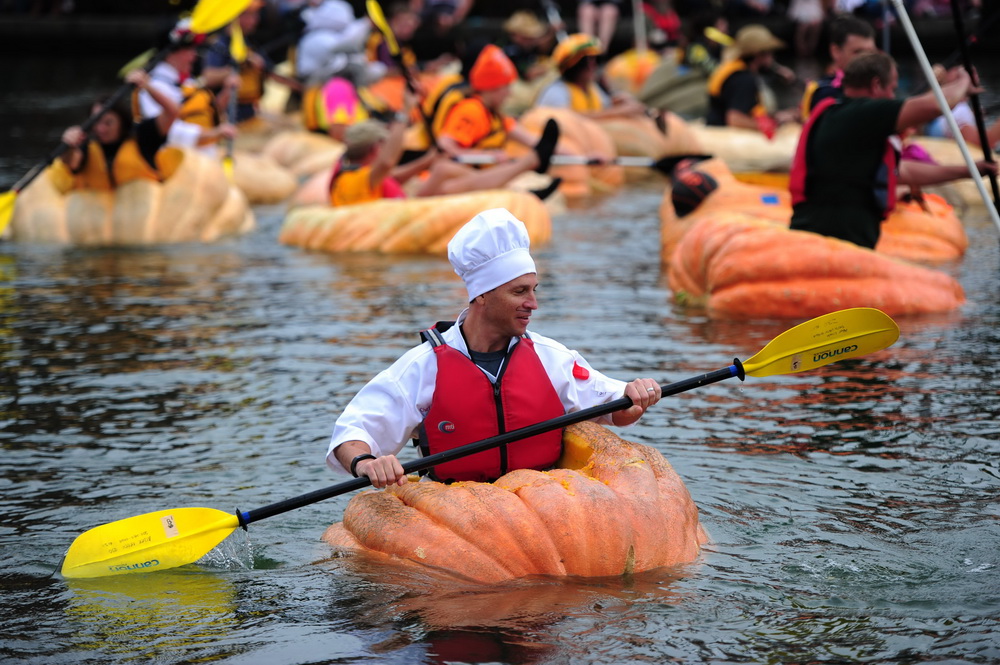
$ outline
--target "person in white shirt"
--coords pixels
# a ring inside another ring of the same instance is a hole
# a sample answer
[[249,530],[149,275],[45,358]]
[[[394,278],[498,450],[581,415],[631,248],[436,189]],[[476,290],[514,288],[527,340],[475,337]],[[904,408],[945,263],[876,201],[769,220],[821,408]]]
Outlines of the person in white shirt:
[[[396,455],[417,433],[422,454],[431,454],[628,396],[633,406],[596,420],[621,427],[635,423],[662,395],[658,382],[644,377],[627,383],[596,372],[580,354],[551,339],[527,330],[532,313],[538,308],[536,268],[529,252],[527,227],[504,208],[481,212],[462,228],[448,244],[448,258],[466,286],[470,303],[454,322],[441,323],[423,333],[427,341],[413,348],[366,384],[354,397],[335,424],[326,459],[331,470],[367,476],[376,488],[407,481]],[[558,430],[438,465],[429,474],[432,479],[490,481],[515,468],[551,468],[559,458],[561,434]]]
[[[165,37],[161,48],[170,47],[170,53],[150,71],[150,85],[175,103],[181,110],[181,116],[171,124],[167,137],[167,145],[183,148],[199,149],[214,157],[218,155],[215,140],[221,138],[233,139],[238,131],[233,124],[223,123],[211,129],[183,120],[185,95],[181,86],[189,78],[192,67],[198,56],[197,49],[204,39],[204,35],[198,35],[190,31],[190,19],[183,19]],[[162,108],[145,89],[138,93],[139,113],[143,119],[155,118],[162,112]]]

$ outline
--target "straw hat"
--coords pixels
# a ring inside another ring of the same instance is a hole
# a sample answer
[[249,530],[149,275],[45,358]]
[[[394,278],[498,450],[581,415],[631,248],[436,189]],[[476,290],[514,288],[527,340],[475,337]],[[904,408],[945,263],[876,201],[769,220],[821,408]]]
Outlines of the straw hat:
[[537,39],[543,37],[547,32],[547,27],[531,12],[524,9],[513,14],[503,25],[503,29],[509,33],[532,39]]
[[777,50],[785,47],[785,43],[772,34],[764,25],[752,24],[743,27],[736,33],[733,45],[734,50],[739,57],[751,56],[766,52]]

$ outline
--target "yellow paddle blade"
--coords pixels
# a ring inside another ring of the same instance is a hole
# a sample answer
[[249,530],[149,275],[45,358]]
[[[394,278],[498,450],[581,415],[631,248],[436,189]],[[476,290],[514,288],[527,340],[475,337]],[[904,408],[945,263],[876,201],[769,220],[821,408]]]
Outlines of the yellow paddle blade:
[[398,56],[400,51],[398,44],[392,31],[377,0],[367,0],[366,5],[367,13],[374,24],[384,37],[391,55]]
[[199,0],[191,14],[191,30],[196,33],[207,34],[215,31],[232,22],[244,11],[248,8],[252,0]]
[[12,190],[0,194],[0,235],[2,235],[11,221],[18,193]]
[[223,169],[229,182],[233,183],[235,178],[234,173],[234,161],[232,156],[226,156],[223,160]]
[[69,578],[89,578],[167,569],[193,563],[209,552],[239,526],[237,515],[213,509],[192,507],[153,512],[98,526],[79,535],[69,547],[62,566],[62,576]]
[[151,48],[135,57],[120,68],[118,72],[118,76],[122,78],[130,72],[137,69],[144,67],[151,58],[156,54],[156,50]]
[[882,311],[872,308],[852,308],[838,311],[809,320],[792,328],[777,336],[755,355],[742,364],[746,374],[759,377],[800,372],[816,368],[830,363],[871,353],[891,346],[899,338],[899,329],[896,323]]
[[233,23],[231,27],[230,44],[230,55],[235,62],[239,64],[243,63],[247,59],[248,53],[246,43],[241,29],[238,23]]

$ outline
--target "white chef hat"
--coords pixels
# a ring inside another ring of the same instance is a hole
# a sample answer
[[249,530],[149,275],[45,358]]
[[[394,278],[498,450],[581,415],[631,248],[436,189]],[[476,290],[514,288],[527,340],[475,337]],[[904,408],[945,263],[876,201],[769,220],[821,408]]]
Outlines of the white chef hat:
[[482,294],[525,274],[537,272],[529,251],[530,239],[525,225],[503,207],[484,211],[477,215],[460,229],[448,244],[448,257],[455,271],[465,283],[470,301]]

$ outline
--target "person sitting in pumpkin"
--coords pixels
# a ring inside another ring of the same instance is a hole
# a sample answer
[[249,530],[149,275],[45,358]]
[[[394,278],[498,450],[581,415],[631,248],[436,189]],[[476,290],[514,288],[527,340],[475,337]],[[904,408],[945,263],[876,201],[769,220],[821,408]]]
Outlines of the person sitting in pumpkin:
[[[528,330],[531,317],[539,305],[536,294],[539,283],[537,269],[529,251],[530,241],[527,226],[504,208],[483,211],[461,228],[448,244],[448,259],[466,287],[467,305],[454,321],[440,322],[422,333],[423,341],[363,386],[336,420],[325,461],[332,470],[369,478],[376,488],[408,482],[397,455],[417,431],[419,448],[424,455],[458,447],[481,439],[627,396],[634,405],[596,421],[619,426],[634,424],[661,396],[661,386],[650,377],[624,382],[597,372],[579,353],[550,338]],[[550,469],[561,454],[561,432],[557,430],[439,465],[426,475],[440,481],[491,481],[516,468]]]
[[[534,150],[520,157],[507,160],[488,169],[477,169],[448,159],[432,148],[417,159],[401,164],[404,136],[416,98],[414,92],[408,91],[404,95],[404,107],[388,126],[377,120],[368,120],[349,126],[344,133],[346,148],[342,157],[334,167],[329,186],[331,206],[347,205],[385,198],[406,198],[402,185],[418,174],[429,171],[416,190],[416,196],[430,196],[462,193],[503,187],[520,174],[531,171],[545,172],[558,139],[558,125],[551,119]],[[556,179],[542,190],[531,192],[544,199],[555,190],[560,182]]]
[[565,38],[553,51],[552,58],[560,73],[560,78],[545,87],[539,94],[536,104],[543,107],[569,108],[592,119],[603,119],[617,117],[640,117],[657,114],[648,110],[646,106],[627,93],[608,94],[598,84],[598,67],[597,58],[602,51],[597,39],[581,32]]
[[[152,85],[150,75],[140,68],[126,74],[126,81],[147,92],[160,104],[163,110],[158,116],[135,123],[127,110],[118,104],[110,107],[99,117],[89,134],[79,126],[68,127],[63,133],[62,141],[68,148],[54,165],[57,183],[69,177],[69,188],[109,191],[135,180],[162,181],[174,172],[182,159],[180,150],[164,147],[170,127],[178,113],[178,108],[169,97]],[[91,109],[92,114],[97,113],[103,105],[96,102]]]

